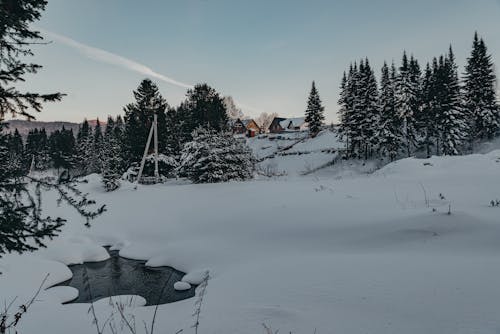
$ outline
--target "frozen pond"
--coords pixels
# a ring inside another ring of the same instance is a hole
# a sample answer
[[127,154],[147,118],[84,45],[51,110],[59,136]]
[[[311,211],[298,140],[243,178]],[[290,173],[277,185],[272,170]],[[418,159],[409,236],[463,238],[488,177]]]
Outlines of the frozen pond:
[[[148,305],[153,305],[169,303],[189,298],[195,296],[195,287],[182,291],[176,291],[174,288],[174,283],[180,281],[185,274],[170,267],[156,267],[154,268],[145,266],[145,261],[127,259],[119,256],[117,251],[109,251],[111,257],[108,260],[99,262],[91,262],[78,265],[73,265],[69,266],[74,276],[69,280],[59,284],[59,286],[69,286],[77,288],[79,292],[79,296],[69,303],[86,303],[111,296],[124,295],[138,295],[146,299]],[[87,274],[90,290],[86,288],[85,275]]]

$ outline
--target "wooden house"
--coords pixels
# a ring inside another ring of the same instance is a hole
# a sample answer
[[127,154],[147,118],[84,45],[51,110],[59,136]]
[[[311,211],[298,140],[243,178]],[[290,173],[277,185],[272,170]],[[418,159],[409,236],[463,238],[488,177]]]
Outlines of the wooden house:
[[244,119],[242,120],[238,118],[238,119],[233,122],[232,126],[233,134],[245,135],[245,136],[249,137],[253,137],[258,134],[260,133],[261,129],[253,119]]
[[293,132],[306,130],[308,127],[304,117],[292,118],[285,118],[275,117],[269,127],[269,132],[274,133]]

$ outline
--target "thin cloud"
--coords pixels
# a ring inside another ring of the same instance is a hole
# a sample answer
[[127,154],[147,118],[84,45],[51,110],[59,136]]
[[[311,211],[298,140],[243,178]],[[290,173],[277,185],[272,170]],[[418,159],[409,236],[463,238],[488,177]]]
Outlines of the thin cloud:
[[99,61],[121,67],[134,72],[147,76],[184,88],[192,88],[192,85],[181,82],[159,73],[153,70],[147,66],[130,59],[124,57],[105,50],[84,44],[69,37],[45,30],[38,29],[43,33],[56,41],[73,48],[87,57]]

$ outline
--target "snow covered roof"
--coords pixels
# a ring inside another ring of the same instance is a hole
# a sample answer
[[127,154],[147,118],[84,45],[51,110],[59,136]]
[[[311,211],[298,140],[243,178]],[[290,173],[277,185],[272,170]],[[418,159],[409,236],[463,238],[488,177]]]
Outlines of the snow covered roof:
[[301,127],[305,122],[305,117],[299,117],[297,118],[288,118],[283,120],[279,122],[280,126],[285,129],[286,128],[290,128]]

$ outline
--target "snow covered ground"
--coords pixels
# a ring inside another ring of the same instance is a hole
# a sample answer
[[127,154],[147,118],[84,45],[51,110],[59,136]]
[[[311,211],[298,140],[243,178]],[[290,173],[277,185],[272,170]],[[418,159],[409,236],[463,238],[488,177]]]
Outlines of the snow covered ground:
[[262,135],[252,138],[248,138],[247,142],[253,151],[255,156],[259,159],[258,168],[261,174],[270,175],[289,176],[293,177],[310,173],[331,163],[338,158],[338,150],[342,150],[345,144],[338,139],[336,132],[327,129],[318,134],[315,138],[309,138],[309,132],[295,132],[280,134],[270,134]]
[[[50,273],[48,286],[71,277],[67,264],[107,259],[103,244],[120,249],[121,256],[147,260],[151,266],[169,265],[188,273],[187,281],[195,281],[204,270],[209,270],[212,278],[209,282],[200,320],[200,333],[263,333],[262,322],[284,333],[440,333],[500,333],[500,208],[488,206],[491,200],[500,198],[500,149],[486,154],[425,159],[404,159],[388,165],[372,174],[354,173],[346,162],[341,173],[337,165],[306,176],[204,185],[173,184],[134,187],[126,182],[117,192],[104,193],[97,176],[90,176],[88,185],[81,186],[100,202],[107,204],[108,211],[88,229],[84,228],[82,219],[64,207],[57,208],[53,194],[48,194],[45,199],[48,212],[70,218],[61,236],[50,243],[48,249],[25,255],[8,255],[0,260],[0,299],[9,301],[17,295],[20,303],[31,297],[46,273]],[[44,290],[22,322],[20,333],[96,333],[85,304],[60,305],[76,293],[71,287]],[[192,332],[194,299],[160,306],[156,324],[158,333]],[[143,307],[144,301],[138,298],[127,311],[135,315],[140,334],[143,320],[150,323],[154,307]],[[106,300],[95,305],[102,322],[112,310]],[[282,145],[272,140],[254,145]],[[306,142],[293,148],[308,150]],[[307,155],[289,155],[298,159]],[[297,160],[292,165],[299,171]]]

